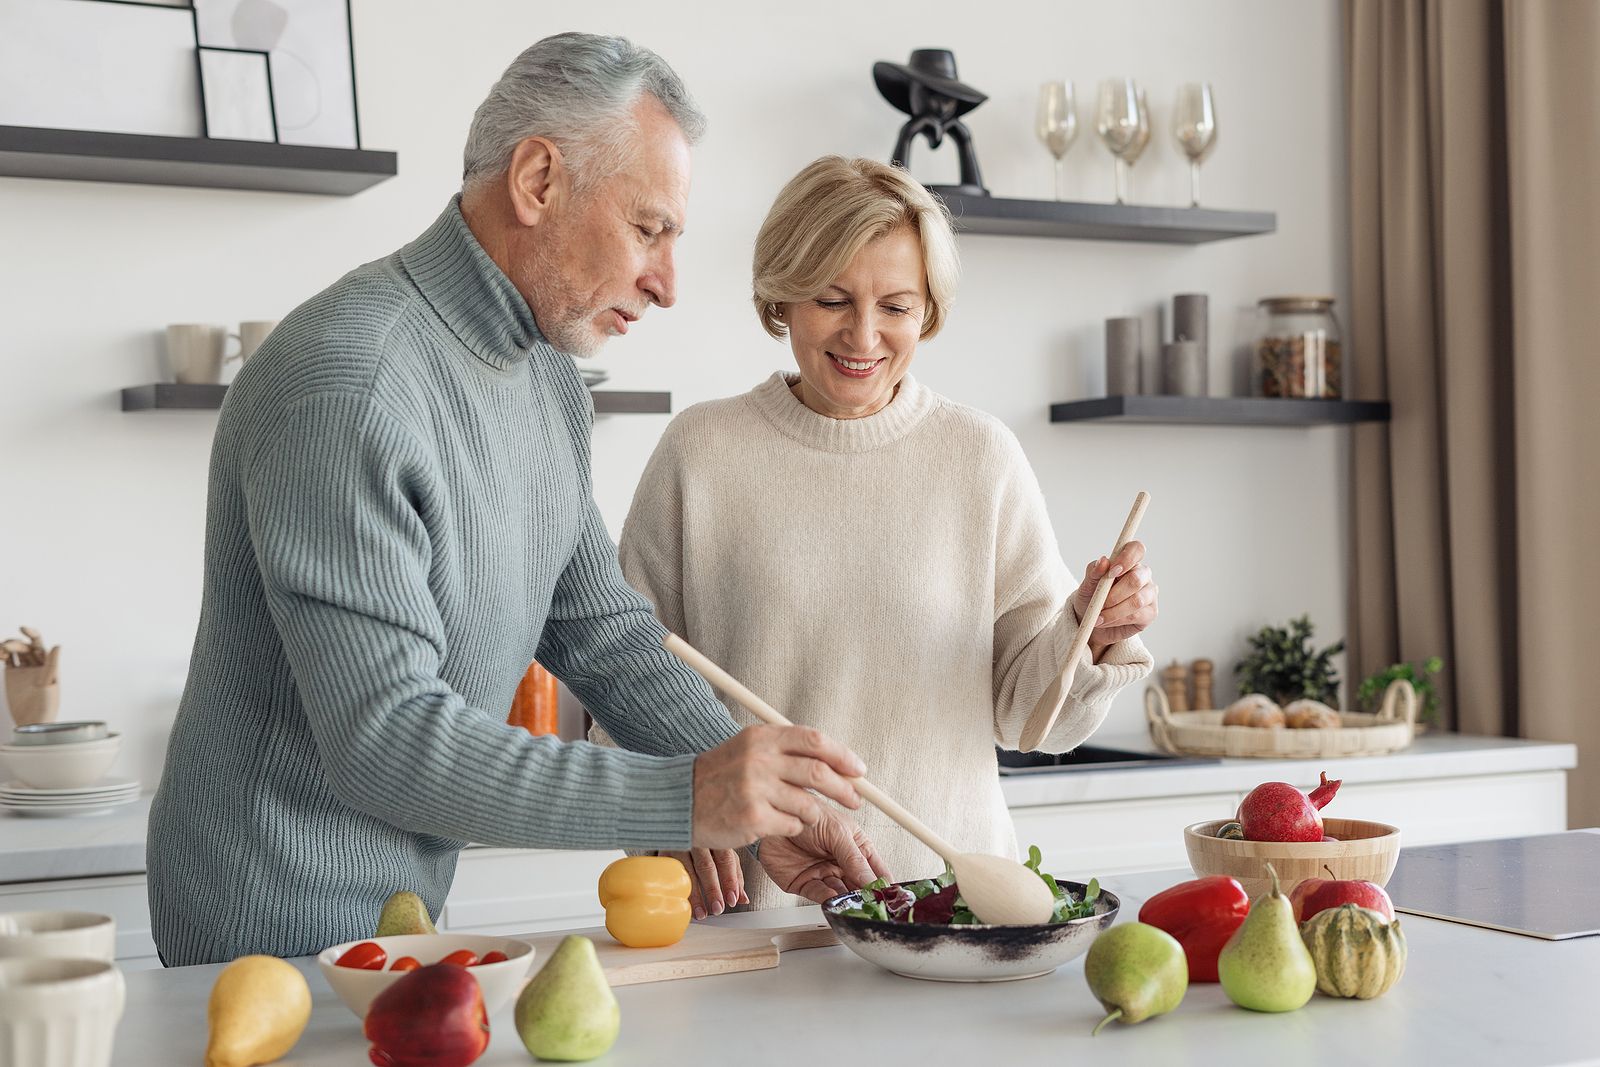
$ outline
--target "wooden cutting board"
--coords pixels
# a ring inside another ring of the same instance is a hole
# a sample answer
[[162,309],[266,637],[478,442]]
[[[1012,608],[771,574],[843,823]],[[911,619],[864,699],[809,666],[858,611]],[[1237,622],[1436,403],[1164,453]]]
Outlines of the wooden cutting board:
[[825,922],[778,927],[750,928],[712,926],[692,922],[682,941],[662,948],[630,948],[615,941],[604,927],[530,935],[521,937],[535,948],[535,961],[546,961],[565,937],[575,935],[588,937],[594,944],[603,969],[612,987],[773,968],[778,966],[781,951],[837,945],[839,941]]

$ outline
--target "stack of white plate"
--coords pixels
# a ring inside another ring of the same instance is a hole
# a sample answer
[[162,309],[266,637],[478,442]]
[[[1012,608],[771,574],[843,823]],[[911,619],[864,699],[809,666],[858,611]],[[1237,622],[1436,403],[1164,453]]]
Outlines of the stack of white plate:
[[96,814],[139,800],[140,783],[136,780],[108,778],[93,785],[71,788],[35,788],[18,781],[11,781],[0,784],[0,809],[24,815],[39,816],[70,816]]

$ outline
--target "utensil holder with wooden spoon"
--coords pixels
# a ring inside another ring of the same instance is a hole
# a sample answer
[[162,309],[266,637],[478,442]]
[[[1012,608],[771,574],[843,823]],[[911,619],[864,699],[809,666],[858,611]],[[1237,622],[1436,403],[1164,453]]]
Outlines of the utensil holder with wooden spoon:
[[55,678],[55,666],[48,663],[44,665],[5,668],[5,690],[8,709],[15,724],[19,726],[53,721],[58,713],[60,688]]

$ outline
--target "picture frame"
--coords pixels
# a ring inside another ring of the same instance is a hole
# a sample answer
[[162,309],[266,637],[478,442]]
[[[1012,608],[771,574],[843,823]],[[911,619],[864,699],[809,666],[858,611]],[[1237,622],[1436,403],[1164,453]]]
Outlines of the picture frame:
[[353,149],[360,148],[359,114],[355,86],[353,36],[349,0],[194,0],[197,42],[200,47],[267,53],[271,79],[278,143]]
[[196,70],[197,27],[195,11],[189,6],[142,0],[7,0],[0,4],[0,124],[184,137],[204,136],[204,116]]
[[269,53],[263,51],[200,46],[198,50],[199,72],[207,138],[277,142],[278,132]]

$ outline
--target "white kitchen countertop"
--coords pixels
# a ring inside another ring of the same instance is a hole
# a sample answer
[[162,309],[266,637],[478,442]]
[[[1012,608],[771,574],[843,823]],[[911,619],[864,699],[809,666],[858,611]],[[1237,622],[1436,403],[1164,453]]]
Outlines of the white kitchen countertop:
[[[1388,782],[1551,770],[1569,770],[1577,765],[1576,747],[1572,744],[1428,732],[1400,752],[1385,755],[1321,760],[1225,759],[1218,762],[1063,773],[1035,773],[1002,777],[1002,786],[1010,808],[1230,792],[1244,793],[1265,781],[1281,780],[1308,789],[1318,784],[1320,771],[1349,783]],[[1147,734],[1118,735],[1096,734],[1086,744],[1145,752],[1157,752]]]
[[[1576,765],[1576,748],[1569,744],[1429,733],[1402,752],[1384,756],[1330,760],[1227,760],[1206,764],[1002,776],[1002,789],[1011,808],[1245,791],[1266,780],[1284,780],[1309,789],[1322,769],[1351,783],[1412,780],[1570,769]],[[141,873],[145,870],[144,847],[150,799],[147,795],[140,802],[104,815],[75,818],[36,818],[0,812],[0,884]],[[1152,748],[1146,735],[1096,735],[1092,745],[1148,751]]]
[[[1402,915],[1410,953],[1404,977],[1387,995],[1369,1002],[1316,996],[1301,1010],[1276,1016],[1234,1008],[1216,984],[1193,985],[1176,1011],[1131,1027],[1113,1023],[1097,1038],[1089,1033],[1103,1012],[1084,984],[1081,957],[1047,977],[990,985],[923,982],[883,972],[840,946],[785,953],[778,969],[620,988],[622,1034],[603,1065],[654,1065],[894,1063],[916,1060],[949,1064],[1008,1063],[1137,1064],[1143,1067],[1213,1063],[1236,1067],[1333,1067],[1440,1064],[1533,1067],[1600,1063],[1600,1014],[1593,1010],[1593,992],[1600,987],[1600,936],[1555,942]],[[202,1062],[206,1033],[206,1001],[220,965],[128,974],[126,1011],[120,1024],[113,1063],[122,1067],[159,1067]],[[284,1067],[325,1067],[365,1064],[367,1045],[357,1020],[333,995],[310,957],[294,961],[307,975],[314,1001],[312,1021]],[[524,1067],[533,1062],[515,1033],[510,1005],[491,1018],[491,1042],[480,1067]],[[1152,893],[1192,876],[1183,870],[1108,878],[1129,918]],[[715,925],[776,926],[811,920],[817,908],[722,916]]]

